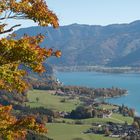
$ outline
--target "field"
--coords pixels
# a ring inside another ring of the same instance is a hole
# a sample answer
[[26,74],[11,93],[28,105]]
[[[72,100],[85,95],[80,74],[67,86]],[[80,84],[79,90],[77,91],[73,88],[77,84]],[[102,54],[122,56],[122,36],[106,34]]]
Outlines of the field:
[[[28,97],[29,101],[28,105],[30,105],[32,107],[37,107],[42,106],[48,108],[55,109],[53,110],[66,111],[70,111],[76,108],[76,106],[80,105],[82,103],[77,99],[71,100],[67,100],[67,98],[65,95],[64,97],[60,96],[53,95],[52,92],[47,91],[43,90],[32,90],[28,92]],[[120,123],[124,123],[126,120],[128,123],[132,123],[133,119],[129,117],[125,117],[119,114],[114,114],[110,117],[112,118],[94,118],[81,120],[84,122],[90,124],[93,122],[102,122],[104,123],[108,121],[116,122]],[[107,109],[113,108],[113,106],[105,105],[102,107],[107,107]],[[62,99],[66,99],[66,101],[65,102],[61,102]],[[68,121],[72,121],[74,120],[66,119],[64,120]],[[39,100],[37,103],[36,99],[38,96]]]
[[106,109],[110,110],[118,107],[115,106],[113,105],[107,105],[109,104],[105,105],[106,104],[100,106],[101,109]]
[[[56,140],[119,140],[115,138],[104,137],[103,135],[87,134],[83,134],[84,131],[90,128],[92,123],[97,123],[97,122],[101,123],[105,123],[109,121],[118,123],[122,123],[127,122],[130,124],[132,123],[133,119],[130,117],[125,117],[119,114],[113,113],[111,117],[109,118],[96,118],[82,119],[79,121],[83,123],[80,125],[76,125],[75,122],[80,120],[66,119],[63,118],[57,119],[54,120],[60,123],[49,123],[48,122],[47,127],[49,130],[48,135],[46,135],[53,139]],[[28,97],[29,101],[30,102],[26,103],[32,107],[37,107],[42,106],[46,108],[50,108],[54,110],[65,111],[70,111],[74,109],[79,105],[81,104],[81,103],[77,97],[77,99],[69,100],[68,101],[68,97],[64,96],[58,96],[53,94],[54,92],[54,91],[36,90],[32,90],[28,92]],[[102,108],[110,109],[114,107],[111,105],[103,105]],[[64,98],[65,100],[65,102],[61,102]],[[39,100],[37,101],[36,99],[38,96]],[[66,122],[64,123],[61,122]]]
[[[100,123],[105,123],[110,121],[116,123],[125,123],[126,122],[130,124],[134,121],[133,120],[131,117],[125,117],[119,114],[114,114],[109,118],[95,118],[83,119],[79,120],[84,124]],[[62,122],[64,120],[65,122],[70,123],[74,123],[78,120],[69,119],[57,119],[58,123],[59,121]]]
[[48,135],[49,137],[54,139],[55,140],[120,140],[116,138],[112,138],[104,137],[103,135],[87,134],[85,134],[81,133],[91,127],[90,125],[77,125],[67,124],[53,123],[49,123],[51,124],[47,124],[47,127],[49,130],[47,137]]
[[[68,97],[65,96],[61,97],[63,96],[58,96],[51,94],[54,92],[51,92],[43,90],[30,90],[28,93],[28,95],[29,103],[26,103],[32,107],[39,107],[41,106],[55,110],[64,111],[66,111],[67,112],[72,110],[75,109],[76,106],[80,105],[81,102],[77,99],[71,100],[67,100]],[[37,103],[36,99],[38,96],[39,100]],[[64,102],[60,102],[64,99],[67,101]]]

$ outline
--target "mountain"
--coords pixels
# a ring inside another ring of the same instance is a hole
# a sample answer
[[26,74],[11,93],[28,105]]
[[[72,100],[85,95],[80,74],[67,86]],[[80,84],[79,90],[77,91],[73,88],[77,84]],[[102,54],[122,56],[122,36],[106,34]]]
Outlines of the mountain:
[[44,47],[51,47],[55,49],[60,49],[62,52],[62,56],[60,59],[52,58],[49,61],[51,64],[63,66],[72,66],[76,65],[81,66],[87,65],[120,66],[140,66],[140,30],[140,20],[127,24],[114,24],[106,26],[94,25],[87,25],[73,24],[65,26],[62,26],[57,29],[53,29],[52,27],[32,27],[19,29],[19,30],[15,32],[19,38],[25,34],[28,34],[32,36],[40,33],[45,35],[46,37],[44,41],[41,45]]

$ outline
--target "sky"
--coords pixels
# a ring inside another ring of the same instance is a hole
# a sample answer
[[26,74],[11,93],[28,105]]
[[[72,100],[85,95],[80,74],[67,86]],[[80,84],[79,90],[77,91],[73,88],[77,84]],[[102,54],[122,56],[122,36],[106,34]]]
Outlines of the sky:
[[[98,25],[104,25],[119,23],[129,23],[133,21],[138,20],[140,19],[140,0],[46,0],[47,3],[49,8],[54,11],[57,15],[58,16],[60,25],[67,25],[75,23],[81,24]],[[38,25],[30,21],[25,20],[27,21],[22,21],[22,27],[26,27]],[[10,24],[11,26],[18,22],[21,23],[21,21],[10,21]]]
[[139,20],[140,18],[140,0],[47,0],[47,2],[50,8],[54,10],[58,16],[60,20],[60,25],[67,25],[73,23],[88,24],[93,25],[97,24],[102,25],[106,25],[116,23],[127,23],[131,22],[135,20]]

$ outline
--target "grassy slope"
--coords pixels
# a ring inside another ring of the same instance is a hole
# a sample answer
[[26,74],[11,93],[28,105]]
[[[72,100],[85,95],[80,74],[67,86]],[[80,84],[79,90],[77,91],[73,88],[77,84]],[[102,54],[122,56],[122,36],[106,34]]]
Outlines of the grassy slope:
[[47,124],[47,128],[49,129],[48,136],[54,138],[54,140],[73,140],[75,138],[81,138],[81,140],[118,140],[120,139],[112,138],[104,137],[103,135],[87,134],[85,134],[81,133],[91,127],[90,125],[76,125],[66,124],[54,123],[55,124],[51,123],[51,124]]
[[[50,94],[48,93],[50,92],[43,90],[33,90],[28,92],[28,98],[30,102],[31,103],[27,103],[32,107],[36,107],[43,106],[43,107],[55,109],[61,111],[71,111],[71,110],[76,108],[80,103],[81,102],[77,99],[69,101],[63,102],[65,103],[59,102],[64,98],[68,98],[66,97],[57,96]],[[89,123],[87,124],[94,122],[104,122],[102,123],[109,121],[121,123],[124,123],[126,120],[128,123],[132,123],[133,119],[129,117],[125,117],[119,114],[114,114],[110,117],[112,118],[93,118],[81,120],[85,123]],[[109,109],[113,107],[112,106],[107,105],[108,110]],[[36,101],[36,97],[39,97],[39,102]],[[73,121],[69,119],[68,121]]]
[[117,121],[117,120],[121,122],[119,123],[123,123],[126,122],[130,124],[132,124],[133,120],[133,118],[129,117],[125,117],[120,114],[113,114],[111,117],[112,119]]
[[[42,106],[44,107],[53,109],[61,111],[68,111],[68,112],[74,109],[76,109],[74,108],[80,104],[80,101],[78,99],[72,100],[67,101],[63,103],[61,102],[60,101],[65,98],[66,99],[67,97],[56,96],[51,94],[48,94],[50,93],[44,90],[32,90],[28,92],[28,98],[30,102],[30,103],[27,104],[30,105],[32,107],[37,107]],[[39,100],[37,104],[36,97],[39,97]]]
[[110,110],[118,108],[117,107],[113,105],[107,105],[109,104],[105,105],[106,104],[100,106],[101,109],[105,109]]
[[[79,120],[85,124],[100,123],[105,123],[110,121],[116,123],[125,123],[126,122],[130,124],[133,122],[133,118],[129,117],[125,117],[119,114],[114,114],[109,118],[95,118],[83,119]],[[65,119],[61,118],[62,119],[55,119],[58,121],[62,122],[62,120],[65,120],[65,122],[72,123],[73,121],[73,123],[78,120],[69,119]]]

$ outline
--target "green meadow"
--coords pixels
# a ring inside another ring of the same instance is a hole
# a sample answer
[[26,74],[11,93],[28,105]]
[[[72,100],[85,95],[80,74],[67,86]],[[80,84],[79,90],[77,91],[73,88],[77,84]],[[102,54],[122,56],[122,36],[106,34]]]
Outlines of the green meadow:
[[67,124],[53,123],[49,123],[51,124],[47,124],[47,128],[49,129],[48,134],[47,136],[54,139],[55,140],[120,140],[116,138],[110,138],[102,136],[104,135],[88,134],[84,134],[82,133],[91,127],[91,125],[77,125]]
[[[133,122],[133,118],[129,117],[125,117],[119,114],[111,114],[113,115],[109,118],[94,118],[84,119],[80,119],[80,122],[84,124],[100,123],[112,122],[117,123],[123,123],[128,122],[126,123],[131,124]],[[68,123],[74,123],[79,120],[69,119],[61,118],[59,119],[55,119],[59,122],[63,122],[64,121]]]
[[[105,123],[109,121],[119,123],[123,123],[128,122],[130,125],[133,121],[134,120],[130,117],[125,117],[119,114],[113,113],[111,117],[109,118],[93,118],[77,120],[61,118],[57,119],[55,119],[56,122],[60,122],[58,123],[47,123],[48,132],[47,136],[54,139],[55,140],[120,140],[116,138],[114,138],[104,137],[103,135],[91,134],[84,134],[82,133],[92,127],[91,123]],[[29,107],[38,107],[43,106],[41,107],[49,108],[54,110],[65,111],[70,111],[74,109],[79,105],[83,103],[81,102],[80,102],[78,98],[70,100],[69,100],[67,96],[60,96],[54,95],[54,93],[55,91],[35,90],[31,90],[28,92],[28,96],[29,102],[26,104],[31,106]],[[110,109],[114,107],[111,105],[103,105],[102,108]],[[76,121],[79,121],[83,124],[79,125],[75,125]],[[65,100],[65,102],[61,102],[64,98]],[[38,96],[39,100],[37,101],[36,99]],[[61,123],[64,122],[66,123]]]
[[[68,112],[71,111],[76,108],[76,106],[80,105],[81,103],[78,99],[70,100],[69,101],[67,96],[59,96],[53,95],[54,91],[52,92],[53,91],[48,92],[50,91],[40,90],[30,90],[28,93],[28,95],[29,103],[26,104],[31,106],[29,107],[38,107],[43,106],[41,107],[49,108],[55,110],[64,111]],[[38,96],[39,100],[37,103],[36,99]],[[64,99],[67,101],[64,102],[60,102]]]

